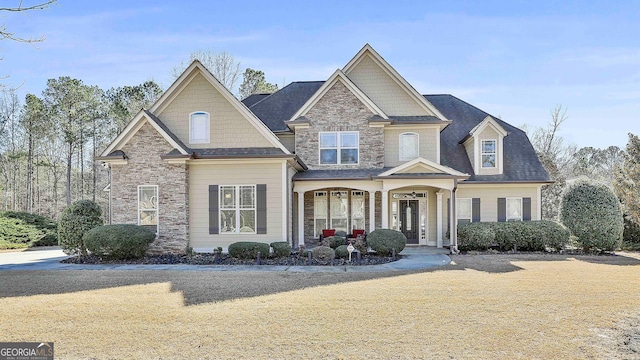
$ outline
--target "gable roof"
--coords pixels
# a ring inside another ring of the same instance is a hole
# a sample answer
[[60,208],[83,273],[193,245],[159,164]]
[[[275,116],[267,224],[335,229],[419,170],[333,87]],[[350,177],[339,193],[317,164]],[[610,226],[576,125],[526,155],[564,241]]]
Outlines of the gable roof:
[[423,95],[453,122],[448,127],[441,131],[441,164],[472,175],[467,181],[484,182],[535,182],[546,183],[551,181],[548,174],[541,163],[525,132],[493,116],[492,120],[510,134],[504,138],[503,147],[503,153],[509,155],[504,157],[503,175],[475,175],[464,146],[459,142],[490,115],[474,106],[451,95],[445,94],[443,95]]
[[383,177],[401,174],[413,174],[404,172],[404,171],[417,167],[424,169],[422,173],[437,174],[450,175],[456,177],[465,178],[469,177],[469,174],[466,174],[449,167],[442,165],[421,157],[419,157],[412,160],[388,170],[381,173],[378,177]]
[[156,131],[182,155],[187,155],[191,153],[191,150],[178,138],[168,129],[164,123],[148,110],[142,108],[138,113],[129,123],[125,128],[110,144],[101,154],[99,158],[107,158],[113,152],[121,149],[145,123],[149,123]]
[[377,115],[388,120],[388,116],[365,94],[339,69],[334,72],[324,84],[305,102],[303,106],[299,109],[291,116],[290,121],[296,120],[298,117],[306,115],[309,110],[337,83],[340,82],[362,103],[375,115]]
[[381,56],[367,43],[363,47],[343,68],[342,71],[348,76],[351,71],[366,57],[369,57],[394,81],[421,107],[427,111],[443,121],[448,121],[447,117],[443,114],[425,98],[419,93]]
[[242,103],[223,85],[216,79],[208,69],[197,60],[194,60],[174,82],[152,106],[149,110],[154,113],[161,113],[181,92],[195,78],[197,73],[201,74],[247,121],[275,147],[279,148],[286,154],[290,153],[269,128],[252,112]]
[[295,82],[291,83],[274,93],[249,106],[247,99],[242,100],[258,118],[273,132],[288,132],[290,131],[284,121],[289,120],[295,112],[299,110],[307,101],[322,85],[325,81],[303,81],[301,82]]
[[470,131],[468,135],[459,142],[464,143],[468,139],[475,136],[481,133],[488,127],[490,127],[496,131],[500,136],[504,137],[508,135],[508,133],[492,116],[488,115],[486,118],[472,129]]

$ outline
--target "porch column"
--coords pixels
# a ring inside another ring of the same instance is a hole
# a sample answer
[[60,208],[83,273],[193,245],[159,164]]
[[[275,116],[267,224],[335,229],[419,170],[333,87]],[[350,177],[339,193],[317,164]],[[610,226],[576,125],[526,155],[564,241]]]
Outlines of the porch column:
[[437,237],[437,247],[442,249],[443,245],[443,215],[442,217],[443,205],[442,201],[443,199],[443,192],[439,190],[436,194],[437,200],[436,206],[436,210],[437,214],[436,215]]
[[450,233],[450,251],[453,255],[458,253],[457,235],[457,210],[456,206],[457,204],[456,197],[457,183],[457,179],[454,179],[454,186],[451,191],[450,210],[451,228]]
[[383,191],[381,192],[382,196],[382,212],[381,227],[384,229],[388,229],[388,191]]
[[375,229],[375,191],[369,191],[369,233],[373,232]]
[[299,191],[298,194],[298,204],[297,208],[298,212],[298,245],[304,245],[305,241],[304,234],[304,192]]

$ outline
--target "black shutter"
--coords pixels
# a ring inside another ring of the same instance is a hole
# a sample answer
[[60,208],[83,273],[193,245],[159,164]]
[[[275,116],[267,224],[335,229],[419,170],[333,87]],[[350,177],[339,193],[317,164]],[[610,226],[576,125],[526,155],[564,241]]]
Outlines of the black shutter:
[[480,222],[481,219],[480,214],[480,198],[473,198],[472,201],[472,222]]
[[219,200],[218,185],[209,185],[209,234],[219,234]]
[[266,188],[266,184],[256,184],[256,197],[257,219],[257,234],[267,234],[267,207]]
[[523,221],[531,221],[532,218],[531,213],[531,199],[532,198],[528,197],[522,199],[523,213]]
[[498,218],[497,216],[498,222],[505,222],[506,220],[506,198],[498,198],[498,204],[497,202],[498,208]]

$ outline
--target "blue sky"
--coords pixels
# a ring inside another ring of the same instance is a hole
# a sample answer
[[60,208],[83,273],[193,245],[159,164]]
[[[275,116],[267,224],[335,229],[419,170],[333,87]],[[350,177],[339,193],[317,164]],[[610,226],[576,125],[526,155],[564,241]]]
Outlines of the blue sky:
[[[302,80],[325,80],[338,68],[342,68],[365,43],[369,43],[422,94],[452,94],[514,125],[545,126],[550,120],[549,110],[560,104],[567,108],[569,117],[561,134],[567,142],[583,147],[625,146],[628,132],[640,133],[640,1],[437,1],[322,1],[309,5],[302,1],[140,1],[136,0],[84,1],[60,0],[49,10],[24,14],[3,14],[0,23],[21,37],[46,35],[46,41],[33,46],[6,41],[0,42],[0,75],[10,75],[4,82],[20,86],[18,93],[23,98],[26,93],[42,94],[48,78],[71,76],[105,89],[115,86],[134,85],[152,79],[167,87],[172,81],[172,68],[186,60],[192,50],[228,51],[240,61],[242,69],[248,67],[265,71],[268,81],[280,85]],[[5,0],[10,4],[20,0]]]

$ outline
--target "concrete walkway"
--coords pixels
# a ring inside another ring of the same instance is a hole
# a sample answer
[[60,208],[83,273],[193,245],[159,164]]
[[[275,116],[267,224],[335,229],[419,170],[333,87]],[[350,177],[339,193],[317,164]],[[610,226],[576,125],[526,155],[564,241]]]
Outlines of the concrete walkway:
[[6,252],[0,253],[0,271],[15,270],[162,270],[185,271],[228,271],[301,272],[388,272],[418,270],[441,266],[449,264],[451,260],[447,255],[447,250],[430,247],[408,247],[400,253],[404,258],[394,262],[378,265],[352,266],[297,266],[247,265],[185,265],[181,264],[143,265],[134,264],[130,265],[111,264],[103,265],[69,264],[59,263],[63,259],[67,257],[58,247],[43,248],[18,252]]

